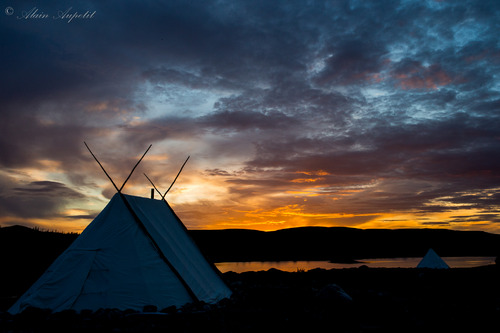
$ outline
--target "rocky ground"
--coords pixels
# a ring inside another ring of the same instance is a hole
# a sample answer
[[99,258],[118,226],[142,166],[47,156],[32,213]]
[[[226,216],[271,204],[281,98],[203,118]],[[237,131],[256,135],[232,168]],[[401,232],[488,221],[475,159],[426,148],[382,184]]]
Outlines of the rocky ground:
[[414,269],[386,269],[360,268],[287,272],[274,270],[236,274],[231,272],[222,275],[233,291],[233,297],[214,305],[202,304],[190,304],[180,308],[157,309],[152,306],[141,312],[107,309],[79,312],[67,311],[56,313],[40,309],[28,309],[21,314],[13,316],[5,312],[6,308],[0,309],[0,332],[203,332],[324,332],[450,332],[454,331],[483,332],[499,332],[500,304],[500,270],[495,266],[473,268],[440,270]]

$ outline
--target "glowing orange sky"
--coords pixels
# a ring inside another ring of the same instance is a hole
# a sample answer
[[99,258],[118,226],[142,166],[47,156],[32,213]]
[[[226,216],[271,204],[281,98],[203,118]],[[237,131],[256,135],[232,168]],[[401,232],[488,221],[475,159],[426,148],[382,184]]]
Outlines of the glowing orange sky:
[[[359,204],[358,197],[365,195],[369,198],[377,180],[363,186],[346,186],[325,192],[321,185],[316,185],[330,174],[323,170],[312,172],[301,171],[293,173],[287,183],[283,183],[275,190],[266,189],[260,193],[257,185],[247,179],[247,182],[237,181],[242,174],[235,175],[231,178],[209,175],[202,171],[192,168],[198,166],[194,158],[190,160],[178,181],[166,198],[189,229],[221,229],[242,228],[268,231],[301,226],[344,226],[360,228],[418,228],[427,227],[463,230],[481,230],[498,233],[500,231],[485,219],[482,223],[476,219],[468,223],[463,221],[454,225],[453,221],[458,216],[479,216],[482,210],[466,208],[461,210],[460,205],[446,202],[447,198],[431,200],[428,205],[451,206],[449,211],[425,213],[418,210],[394,211],[386,207],[372,208],[368,211]],[[115,191],[90,156],[85,168],[95,177],[94,189],[87,191],[88,197],[83,201],[73,201],[61,207],[58,215],[47,218],[19,218],[8,216],[1,218],[0,223],[29,225],[48,230],[57,230],[67,232],[81,232],[96,214],[104,207],[108,199],[99,193],[103,193],[109,198]],[[146,171],[162,193],[169,186],[176,173],[174,166],[168,167],[169,172],[164,173],[158,171],[172,162],[167,154],[157,154],[151,153],[138,168],[125,189],[125,193],[149,197],[151,188],[142,173]],[[23,176],[29,175],[32,182],[49,178],[65,178],[58,174],[59,163],[44,160],[39,163],[45,166],[45,171],[35,170],[24,170]],[[124,179],[117,179],[114,180],[119,188]],[[473,195],[491,195],[494,191],[484,193],[476,193]],[[257,188],[249,196],[247,191],[253,187]]]

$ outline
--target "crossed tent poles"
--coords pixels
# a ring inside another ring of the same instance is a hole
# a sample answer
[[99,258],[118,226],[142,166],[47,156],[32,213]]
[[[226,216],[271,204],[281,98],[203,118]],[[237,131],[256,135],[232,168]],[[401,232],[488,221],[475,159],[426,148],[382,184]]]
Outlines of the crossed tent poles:
[[[100,162],[94,154],[86,142],[84,141],[85,146],[89,151],[92,156],[101,168],[114,187],[118,193],[122,193],[123,188],[130,178],[137,167],[151,148],[152,144],[149,145],[149,146],[139,160],[134,166],[119,189],[116,184]],[[143,174],[148,180],[156,191],[160,196],[161,200],[165,200],[165,197],[170,190],[172,188],[190,157],[189,155],[182,165],[179,171],[171,184],[166,191],[162,194],[155,185],[152,180],[148,177],[146,173]]]

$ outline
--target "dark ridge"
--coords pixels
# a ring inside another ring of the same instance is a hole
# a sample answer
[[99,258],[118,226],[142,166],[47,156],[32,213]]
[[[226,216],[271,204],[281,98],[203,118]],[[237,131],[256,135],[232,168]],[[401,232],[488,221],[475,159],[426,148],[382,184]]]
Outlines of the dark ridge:
[[5,227],[0,228],[0,260],[2,267],[2,274],[0,274],[0,285],[2,289],[0,296],[10,296],[22,294],[48,267],[76,238],[78,234],[72,233],[72,234],[49,231],[43,231],[16,225],[17,226]]
[[427,229],[365,229],[326,227],[301,227],[268,232],[262,232],[250,230],[190,230],[191,235],[208,258],[215,262],[234,261],[318,260],[330,260],[338,262],[367,258],[416,257],[423,257],[429,248],[433,248],[440,256],[497,256],[500,252],[500,235],[477,231],[462,231]]
[[[431,247],[441,256],[497,256],[500,252],[500,235],[479,231],[463,231],[428,229],[361,229],[338,227],[300,227],[268,232],[244,229],[206,230],[189,230],[190,235],[209,259],[214,262],[231,261],[321,260],[379,258],[402,257],[422,257]],[[22,262],[22,266],[33,268],[39,266],[45,266],[52,261],[69,246],[78,235],[47,231],[42,231],[21,226],[0,227],[0,257],[4,263]]]

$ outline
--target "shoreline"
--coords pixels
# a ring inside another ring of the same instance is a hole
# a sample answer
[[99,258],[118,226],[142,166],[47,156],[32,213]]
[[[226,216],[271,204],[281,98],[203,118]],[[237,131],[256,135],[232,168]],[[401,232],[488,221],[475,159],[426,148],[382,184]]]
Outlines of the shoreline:
[[421,332],[461,330],[465,328],[471,331],[499,328],[498,319],[500,315],[500,267],[490,265],[472,268],[429,269],[415,268],[381,268],[317,269],[305,272],[288,272],[272,269],[266,271],[238,273],[230,272],[221,274],[233,293],[232,297],[215,304],[188,304],[180,308],[157,309],[151,306],[146,312],[121,311],[110,309],[77,312],[67,311],[55,313],[45,310],[35,309],[13,316],[0,310],[0,332],[28,331],[33,332],[76,331],[151,332],[169,331],[174,332],[199,332],[208,328],[214,332],[247,332],[261,330],[316,331],[334,325],[337,332]]
[[[317,268],[330,269],[354,268],[364,266],[371,268],[416,268],[422,258],[420,257],[413,257],[409,258],[365,258],[352,261],[343,260],[345,261],[336,260],[335,262],[324,260],[305,260],[249,261],[218,262],[214,265],[222,272],[233,271],[239,273],[250,271],[263,271],[273,268],[284,271],[293,272],[300,270],[305,271]],[[446,257],[442,258],[451,268],[470,268],[494,264],[496,257],[484,257],[480,256],[474,257],[469,256],[465,257]]]

